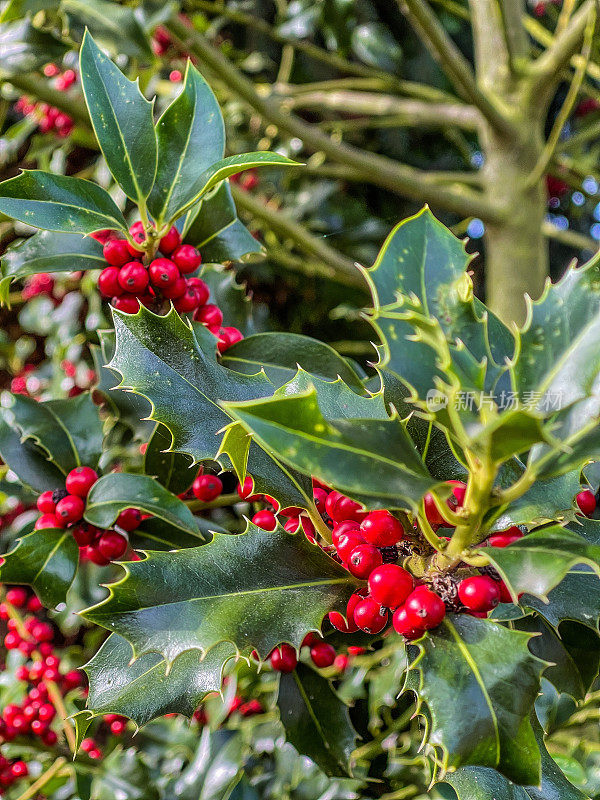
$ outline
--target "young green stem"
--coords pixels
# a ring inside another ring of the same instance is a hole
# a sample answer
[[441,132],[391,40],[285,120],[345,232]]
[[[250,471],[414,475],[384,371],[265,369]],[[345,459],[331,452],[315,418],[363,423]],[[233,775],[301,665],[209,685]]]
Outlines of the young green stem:
[[466,517],[462,524],[457,526],[444,554],[449,560],[448,566],[455,566],[461,559],[461,555],[465,549],[481,540],[481,528],[483,519],[491,504],[491,499],[497,470],[495,465],[490,460],[476,464],[470,474],[465,495],[464,506]]
[[60,755],[51,766],[38,777],[36,781],[27,788],[23,793],[18,796],[17,800],[29,800],[37,795],[40,791],[62,768],[67,763],[65,758]]

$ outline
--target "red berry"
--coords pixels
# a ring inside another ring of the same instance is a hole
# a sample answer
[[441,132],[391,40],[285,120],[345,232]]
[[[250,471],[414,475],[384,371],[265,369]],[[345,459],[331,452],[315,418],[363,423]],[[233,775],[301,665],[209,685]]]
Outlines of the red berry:
[[361,531],[367,542],[380,547],[385,547],[394,545],[403,538],[404,532],[402,525],[388,510],[376,510],[369,513],[361,523]]
[[67,490],[69,494],[78,496],[82,498],[86,497],[91,488],[98,479],[98,474],[90,467],[83,466],[75,468],[68,473],[65,484]]
[[105,259],[109,265],[116,267],[122,266],[130,260],[130,254],[127,245],[127,241],[124,239],[113,239],[105,242],[103,249],[103,254]]
[[176,280],[172,285],[162,288],[161,291],[163,296],[168,299],[175,300],[183,296],[186,292],[188,287],[187,284],[186,279],[180,276]]
[[114,720],[110,725],[110,729],[112,734],[116,736],[120,736],[124,731],[126,727],[126,723],[121,720]]
[[47,513],[39,517],[34,526],[35,530],[54,528],[61,528],[65,527],[65,522],[55,514]]
[[274,514],[270,511],[265,509],[255,513],[252,518],[252,522],[258,527],[264,530],[273,531],[277,528],[277,520]]
[[194,320],[200,322],[207,326],[221,327],[223,320],[223,314],[219,307],[213,304],[207,304],[199,308],[198,308],[194,315]]
[[309,517],[305,515],[300,515],[302,516],[290,518],[284,525],[284,530],[291,533],[295,533],[302,527],[303,532],[310,538],[314,539],[315,529],[313,524]]
[[378,567],[382,566],[382,559],[381,552],[374,546],[370,544],[362,544],[353,549],[348,560],[348,569],[353,576],[362,579],[366,579]]
[[174,306],[179,313],[189,313],[195,310],[199,305],[199,299],[195,289],[193,286],[187,286],[184,294],[177,298],[174,302]]
[[415,627],[421,627],[427,631],[438,626],[442,621],[446,613],[445,605],[441,598],[436,593],[425,587],[419,587],[409,595],[405,603],[405,607],[409,616],[415,617],[418,623]]
[[43,605],[37,596],[34,595],[28,599],[27,608],[31,613],[36,613],[42,610]]
[[119,297],[117,296],[113,297],[111,303],[114,308],[128,314],[135,314],[139,310],[140,304],[138,298],[131,295],[124,295]]
[[375,634],[381,632],[387,623],[388,611],[384,608],[371,597],[367,596],[358,603],[354,610],[354,620],[356,625],[362,630],[368,633]]
[[394,611],[392,621],[395,631],[409,640],[413,640],[419,638],[424,633],[425,629],[417,624],[415,617],[409,614],[403,605]]
[[355,632],[358,628],[354,620],[354,610],[358,604],[363,599],[363,595],[359,593],[354,593],[351,596],[347,604],[346,613],[346,620],[344,616],[338,612],[329,612],[328,616],[331,624],[338,630],[345,633]]
[[83,752],[89,752],[96,747],[95,741],[91,738],[84,738],[81,743],[80,747]]
[[586,489],[578,493],[576,497],[576,502],[579,508],[584,515],[589,516],[593,513],[596,508],[596,499],[594,495],[590,490]]
[[228,326],[220,328],[217,346],[220,353],[224,352],[230,347],[243,339],[243,334],[237,328]]
[[169,259],[165,258],[158,258],[153,260],[148,269],[150,280],[153,286],[160,289],[172,287],[180,276],[179,268]]
[[376,602],[385,607],[394,609],[402,605],[414,588],[413,576],[397,564],[383,564],[370,574],[368,583],[371,596]]
[[218,476],[206,474],[197,476],[192,485],[193,492],[196,498],[204,502],[210,502],[216,499],[223,492],[223,484]]
[[37,499],[36,505],[39,511],[43,513],[54,513],[56,506],[53,500],[53,491],[49,490],[42,493]]
[[43,722],[48,722],[52,720],[56,715],[56,711],[53,705],[49,703],[46,703],[41,706],[38,711],[38,718]]
[[197,249],[192,246],[187,244],[183,244],[176,249],[172,254],[172,259],[182,273],[187,274],[195,271],[202,261],[201,256]]
[[502,531],[489,537],[488,542],[490,546],[502,548],[508,546],[523,537],[523,532],[516,526],[512,526],[504,531]]
[[28,594],[26,589],[21,587],[17,587],[7,591],[6,596],[7,602],[14,606],[19,608],[25,606],[27,599]]
[[500,593],[500,602],[505,603],[512,603],[514,602],[510,592],[504,581],[501,580],[497,582]]
[[192,286],[195,288],[198,299],[198,305],[201,306],[205,305],[209,299],[210,293],[209,287],[207,285],[202,279],[196,277],[192,277],[187,279],[188,286]]
[[337,544],[336,546],[337,552],[343,562],[347,562],[354,549],[360,545],[365,544],[365,541],[359,530],[354,531],[350,531],[337,537]]
[[331,518],[336,522],[341,522],[345,520],[355,520],[357,513],[362,515],[362,510],[360,504],[354,501],[337,491],[333,491],[329,493],[326,502],[326,511]]
[[301,643],[301,647],[311,647],[317,642],[322,641],[321,637],[314,632],[310,632],[306,634]]
[[118,281],[123,290],[133,294],[140,294],[145,290],[149,282],[149,276],[147,271],[142,264],[136,261],[131,261],[124,265],[119,272]]
[[56,516],[63,521],[64,524],[76,522],[82,518],[85,508],[85,504],[81,497],[69,494],[57,503],[56,510]]
[[321,514],[325,513],[325,507],[327,498],[329,493],[325,490],[319,487],[316,487],[313,492],[314,497],[315,505],[317,509]]
[[181,243],[181,237],[176,227],[172,226],[168,233],[159,241],[159,249],[163,254],[168,255],[172,253]]
[[54,746],[58,742],[58,737],[55,731],[48,729],[42,733],[42,740],[44,744],[50,747]]
[[460,600],[466,608],[478,612],[486,612],[491,610],[497,606],[500,600],[500,591],[497,582],[487,575],[478,575],[462,580],[458,588],[458,595]]
[[310,654],[313,663],[319,668],[326,668],[332,665],[334,662],[336,654],[335,648],[331,644],[321,641],[316,643],[311,647]]
[[141,221],[136,221],[129,229],[130,234],[137,244],[141,245],[139,248],[134,246],[128,241],[126,242],[126,246],[130,255],[136,257],[138,257],[142,255],[144,251],[143,245],[146,240],[145,232],[143,224]]
[[85,557],[93,563],[99,566],[107,566],[110,562],[111,559],[105,557],[93,544],[85,548]]
[[142,520],[141,512],[137,509],[133,508],[125,508],[119,515],[115,523],[119,527],[128,532],[130,532],[138,528]]
[[338,541],[343,535],[351,532],[356,533],[362,536],[360,529],[360,524],[354,520],[347,520],[335,524],[332,533],[332,542],[337,548]]
[[102,555],[107,559],[112,560],[122,557],[126,551],[128,546],[128,541],[124,536],[116,531],[108,531],[103,532],[97,544],[97,548]]
[[80,548],[91,544],[96,539],[99,532],[97,528],[85,522],[84,521],[71,529],[73,537]]
[[104,297],[109,298],[116,296],[119,296],[124,292],[119,282],[119,271],[117,267],[106,267],[100,274],[98,278],[98,289]]
[[447,525],[447,523],[440,513],[436,505],[432,495],[429,493],[424,496],[424,504],[425,514],[427,519],[431,525],[436,526]]
[[270,662],[274,670],[284,673],[290,673],[296,668],[297,662],[296,650],[290,645],[284,643],[272,651],[270,655]]
[[28,768],[26,763],[21,760],[13,762],[10,769],[12,776],[16,779],[26,777],[28,774]]
[[463,505],[467,486],[463,481],[456,480],[452,480],[447,482],[453,486],[452,491],[453,497],[454,495],[455,505],[459,507]]
[[92,749],[88,753],[89,758],[95,760],[99,760],[102,758],[102,754],[100,750],[96,748]]
[[239,484],[236,490],[238,495],[241,500],[246,500],[251,502],[256,500],[260,498],[260,495],[253,494],[253,490],[254,486],[252,477],[247,475],[244,481],[243,486]]

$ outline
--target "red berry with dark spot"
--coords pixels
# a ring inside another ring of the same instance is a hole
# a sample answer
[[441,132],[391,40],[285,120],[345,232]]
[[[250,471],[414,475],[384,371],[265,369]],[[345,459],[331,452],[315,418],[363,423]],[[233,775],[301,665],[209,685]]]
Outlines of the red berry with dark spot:
[[126,242],[126,246],[130,255],[136,257],[141,257],[144,251],[143,244],[146,240],[144,227],[141,221],[136,221],[129,229],[130,234],[135,242],[139,245],[143,245],[138,248],[133,245],[128,241]]
[[384,608],[371,597],[367,596],[358,603],[354,610],[354,620],[356,625],[362,630],[368,633],[375,634],[381,632],[387,623],[388,611]]
[[588,488],[578,493],[576,497],[576,502],[579,508],[584,515],[589,516],[593,513],[596,508],[596,499],[593,493]]
[[145,290],[149,282],[149,276],[147,271],[141,263],[133,261],[127,263],[120,269],[118,278],[119,284],[123,290],[133,294],[140,294]]
[[206,304],[210,295],[210,290],[206,283],[202,279],[195,277],[186,279],[188,286],[193,286],[198,297],[198,305],[202,306]]
[[376,510],[369,513],[363,520],[361,524],[361,531],[366,541],[379,547],[385,547],[394,545],[403,538],[404,530],[399,520],[386,510]]
[[186,292],[188,287],[187,284],[186,279],[180,276],[176,280],[172,285],[162,288],[161,291],[163,296],[168,299],[175,300],[183,296]]
[[56,506],[53,500],[53,491],[49,490],[39,495],[37,499],[36,505],[39,511],[43,513],[54,513]]
[[252,522],[258,527],[267,531],[274,531],[277,526],[277,520],[274,514],[270,511],[265,509],[255,513],[252,518]]
[[321,514],[325,513],[325,507],[327,498],[329,493],[325,490],[319,487],[314,489],[313,494],[316,508]]
[[227,326],[220,328],[218,339],[217,347],[220,353],[223,353],[233,345],[240,341],[244,338],[242,333],[237,328],[230,326]]
[[98,289],[104,297],[109,298],[122,295],[123,289],[119,282],[119,269],[116,267],[108,267],[103,269],[98,278]]
[[214,475],[205,474],[197,476],[192,485],[193,492],[196,498],[204,502],[210,502],[219,497],[223,490],[223,484],[220,478]]
[[418,625],[415,618],[409,614],[404,606],[400,606],[393,614],[392,623],[395,631],[410,641],[421,637],[425,631],[423,627]]
[[165,258],[156,258],[150,265],[148,270],[150,281],[153,286],[161,290],[173,286],[180,276],[179,268],[169,259]]
[[199,308],[198,308],[194,315],[194,320],[202,323],[207,326],[221,327],[223,320],[223,314],[219,307],[213,304],[207,304]]
[[465,482],[457,480],[452,480],[447,482],[453,487],[452,492],[453,498],[450,498],[450,503],[458,507],[463,505],[467,487]]
[[311,646],[310,655],[313,662],[318,668],[326,668],[332,665],[334,662],[336,654],[335,648],[330,644],[324,641],[320,641]]
[[159,241],[159,249],[163,254],[168,255],[172,253],[181,243],[181,237],[176,227],[172,226],[168,233]]
[[57,503],[55,515],[62,520],[64,524],[67,524],[79,521],[82,517],[85,509],[85,504],[81,497],[69,494]]
[[458,588],[458,595],[460,600],[466,608],[478,612],[488,612],[497,606],[500,601],[500,591],[497,582],[487,575],[478,575],[462,580]]
[[446,613],[445,605],[441,598],[437,594],[426,587],[419,587],[408,596],[404,606],[410,616],[414,616],[418,622],[417,627],[421,627],[426,630],[432,629],[438,626],[444,618]]
[[196,270],[200,265],[202,260],[200,254],[196,248],[188,244],[182,244],[172,253],[172,259],[182,273],[187,274]]
[[370,544],[362,544],[353,549],[347,561],[348,569],[353,576],[362,579],[368,578],[374,570],[382,565],[382,559],[381,552],[374,546]]
[[119,527],[128,532],[130,532],[138,528],[142,520],[141,512],[137,509],[133,508],[125,508],[119,515],[115,523]]
[[74,468],[69,472],[66,478],[65,485],[69,494],[78,496],[83,498],[87,496],[91,488],[98,479],[98,475],[95,470],[90,467],[84,466]]
[[502,548],[506,547],[522,538],[524,534],[517,526],[512,526],[506,530],[493,535],[488,538],[488,543],[490,546]]
[[375,601],[385,607],[394,609],[402,605],[414,588],[414,581],[412,575],[400,566],[395,564],[383,564],[370,574],[368,584],[370,594]]
[[284,643],[273,650],[269,656],[271,664],[274,670],[284,673],[290,673],[297,667],[297,657],[295,649],[290,645]]
[[102,555],[107,559],[112,560],[122,557],[126,552],[128,545],[127,539],[121,534],[116,531],[109,530],[103,533],[97,543],[97,548]]
[[180,313],[189,313],[195,310],[199,305],[199,299],[195,289],[193,286],[186,286],[186,289],[183,295],[175,300],[174,303],[175,309]]
[[130,260],[130,253],[125,239],[113,239],[105,242],[103,249],[103,254],[105,259],[109,265],[116,267],[122,266]]
[[336,544],[337,553],[344,562],[348,561],[353,550],[360,545],[365,543],[365,541],[359,530],[353,531],[352,530],[337,537],[337,546]]

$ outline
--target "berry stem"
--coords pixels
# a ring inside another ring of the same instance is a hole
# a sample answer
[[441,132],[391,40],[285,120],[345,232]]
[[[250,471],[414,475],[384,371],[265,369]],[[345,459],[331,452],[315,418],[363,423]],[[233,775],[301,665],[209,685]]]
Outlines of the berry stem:
[[67,762],[66,758],[59,756],[48,769],[43,772],[23,793],[18,796],[17,800],[29,800],[37,795],[42,788],[58,773]]
[[186,500],[185,503],[192,512],[235,505],[241,502],[238,494],[235,491],[234,493],[221,495],[213,501],[206,502],[193,498],[195,499]]
[[421,500],[417,517],[419,527],[424,537],[435,550],[439,552],[446,548],[446,541],[437,536],[430,524],[425,513],[425,509],[424,500]]
[[436,495],[434,491],[431,491],[430,494],[440,515],[450,524],[456,527],[465,523],[465,516],[454,512],[447,504],[447,503]]
[[59,688],[55,682],[51,681],[45,681],[48,691],[49,696],[59,715],[62,729],[71,750],[75,755],[77,748],[77,742],[75,732],[72,724],[69,718],[68,712],[64,704],[63,698]]
[[328,544],[332,544],[332,531],[325,523],[314,503],[310,502],[306,510],[310,520],[313,524],[315,530]]

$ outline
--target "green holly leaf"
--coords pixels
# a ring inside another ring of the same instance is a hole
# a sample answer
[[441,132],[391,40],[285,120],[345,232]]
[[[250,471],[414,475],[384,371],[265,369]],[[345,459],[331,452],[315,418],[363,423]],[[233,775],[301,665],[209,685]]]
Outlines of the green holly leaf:
[[111,528],[118,516],[126,508],[133,507],[162,520],[170,525],[191,535],[198,535],[198,528],[195,518],[183,501],[163,487],[152,476],[126,473],[111,473],[101,477],[92,487],[87,497],[85,518],[89,523],[101,528]]
[[205,197],[189,211],[184,224],[183,231],[186,239],[201,251],[204,263],[222,263],[226,261],[239,261],[256,254],[264,256],[264,248],[252,235],[238,217],[228,180],[224,180],[218,188]]
[[150,211],[160,225],[179,216],[181,211],[198,192],[197,182],[214,163],[223,159],[225,144],[225,129],[219,105],[211,89],[197,69],[188,61],[183,88],[177,97],[162,114],[156,126],[156,134],[158,142],[158,166],[155,185],[148,201]]
[[287,534],[280,526],[274,532],[266,532],[249,523],[247,531],[239,535],[215,535],[213,541],[201,547],[170,553],[150,552],[145,560],[125,564],[126,576],[110,586],[110,597],[82,613],[87,619],[122,635],[131,643],[136,656],[152,651],[159,652],[169,663],[186,650],[195,649],[205,652],[221,641],[231,642],[245,655],[255,648],[263,659],[279,642],[289,642],[298,647],[307,631],[320,629],[323,618],[329,610],[342,607],[357,584],[352,576],[302,535]]
[[444,777],[444,781],[452,786],[456,793],[458,800],[526,800],[590,800],[582,792],[570,783],[548,752],[543,740],[543,734],[536,720],[534,730],[541,757],[541,781],[529,786],[516,786],[494,769],[477,767],[464,767]]
[[79,557],[79,549],[70,531],[59,529],[42,529],[30,533],[19,540],[15,548],[3,556],[3,562],[0,568],[0,582],[7,583],[25,584],[30,585],[46,608],[53,608],[66,601],[66,596],[76,574]]
[[168,429],[163,425],[157,424],[148,444],[144,457],[144,472],[148,475],[154,476],[160,484],[174,494],[179,495],[186,491],[191,485],[198,473],[197,467],[193,465],[191,458],[184,454],[171,451],[172,437]]
[[310,667],[300,663],[292,673],[281,675],[277,702],[287,739],[301,755],[309,756],[328,776],[352,777],[351,755],[356,746],[357,733],[352,726],[347,707],[331,687],[330,681],[323,677]]
[[231,369],[247,374],[254,374],[262,367],[273,384],[278,388],[295,377],[298,367],[316,376],[328,380],[334,380],[339,377],[354,391],[363,394],[364,386],[358,375],[336,351],[326,344],[307,336],[290,333],[266,332],[255,334],[242,340],[231,347],[225,352],[222,363]]
[[549,592],[556,587],[573,566],[580,564],[586,564],[596,571],[600,577],[600,546],[591,544],[578,535],[560,526],[556,525],[533,532],[506,548],[486,547],[481,550],[500,574],[516,600],[518,594],[527,593],[547,601]]
[[127,225],[122,213],[106,190],[90,181],[74,177],[53,174],[39,170],[23,170],[19,175],[0,184],[0,212],[34,227],[58,232],[87,234],[103,229],[126,231]]
[[67,20],[71,36],[78,41],[83,40],[86,29],[102,47],[114,57],[124,54],[133,59],[141,59],[148,64],[153,56],[148,38],[136,15],[136,9],[113,4],[110,0],[61,0],[60,8]]
[[87,30],[80,51],[80,69],[82,86],[91,121],[99,144],[109,169],[127,196],[140,205],[151,191],[156,173],[157,155],[157,145],[152,112],[154,104],[146,100],[140,90],[138,81],[129,81],[97,45]]
[[[258,332],[265,323],[268,316],[268,309],[262,304],[254,303],[251,297],[246,291],[245,284],[237,282],[237,275],[233,270],[223,269],[221,265],[211,265],[202,272],[202,278],[209,288],[210,292],[210,301],[220,308],[228,325],[236,326],[246,337]],[[194,330],[199,323],[194,323]]]
[[226,529],[209,519],[194,517],[197,525],[197,531],[193,534],[167,523],[161,519],[152,517],[142,521],[140,527],[136,529],[133,535],[135,549],[148,550],[170,550],[196,547],[212,538],[213,533],[229,533]]
[[79,271],[104,268],[105,264],[100,243],[92,238],[78,235],[58,233],[50,231],[41,231],[10,248],[3,254],[0,263],[1,270],[0,289],[0,303],[7,303],[10,285],[13,281],[39,273],[49,273]]
[[127,640],[116,634],[111,634],[90,661],[83,667],[89,678],[89,694],[85,713],[91,718],[110,713],[117,714],[130,718],[140,727],[160,716],[171,713],[178,713],[191,717],[208,692],[220,692],[224,665],[235,655],[233,646],[225,642],[216,646],[201,660],[198,650],[189,650],[179,655],[167,670],[167,662],[155,653],[148,653],[134,660],[131,646]]
[[165,796],[179,800],[258,800],[255,793],[239,795],[236,789],[242,779],[247,758],[246,738],[238,731],[219,729],[212,732],[209,726],[205,726],[196,738],[197,746],[188,765],[178,774],[170,778],[165,788]]
[[597,575],[582,571],[571,571],[565,577],[548,595],[548,603],[544,602],[538,598],[526,595],[519,600],[520,604],[523,608],[535,610],[556,629],[565,621],[575,621],[591,629],[597,633],[600,616],[600,595],[598,591],[598,580]]
[[224,158],[214,163],[197,176],[186,190],[187,201],[178,208],[175,213],[178,217],[184,214],[224,180],[239,172],[265,166],[300,166],[299,163],[277,153],[265,152],[252,152]]
[[442,752],[441,763],[444,769],[472,765],[492,767],[517,784],[538,784],[540,775],[540,756],[529,716],[540,686],[540,677],[547,664],[532,655],[528,648],[530,634],[506,628],[497,623],[464,615],[448,615],[440,626],[419,642],[419,654],[411,666],[406,686],[416,693],[419,710],[425,703],[429,718],[427,737],[429,744]]
[[39,402],[24,395],[12,394],[12,407],[3,413],[13,416],[14,426],[20,430],[23,439],[31,439],[48,454],[48,458],[66,475],[72,469],[81,465],[96,467],[102,451],[103,429],[97,408],[94,404],[89,393],[84,393],[72,398]]
[[69,47],[49,33],[33,26],[30,18],[4,22],[4,14],[0,26],[0,51],[2,55],[1,71],[6,75],[32,72],[40,68],[49,61],[59,60],[69,51]]
[[47,454],[38,447],[30,440],[23,441],[20,432],[11,426],[0,415],[0,456],[2,460],[17,476],[22,483],[37,493],[55,489],[64,483],[64,473],[53,463],[47,460]]
[[[277,458],[297,470],[314,476],[372,507],[415,507],[419,500],[436,482],[429,475],[400,419],[387,417],[382,397],[363,398],[355,394],[340,381],[329,384],[300,372],[300,377],[305,383],[286,384],[270,399],[223,403],[228,412],[243,423],[262,447],[274,453]],[[382,406],[385,417],[380,416]]]

